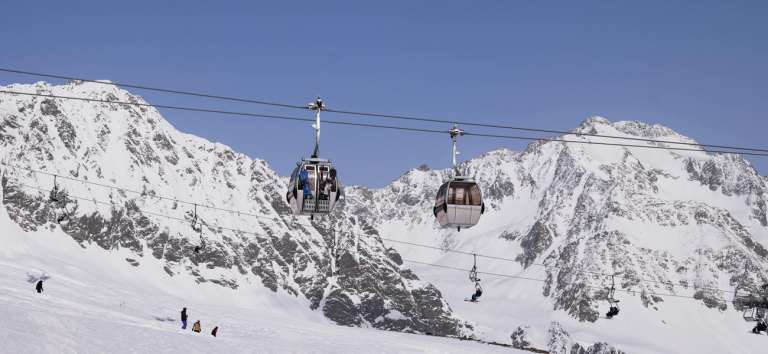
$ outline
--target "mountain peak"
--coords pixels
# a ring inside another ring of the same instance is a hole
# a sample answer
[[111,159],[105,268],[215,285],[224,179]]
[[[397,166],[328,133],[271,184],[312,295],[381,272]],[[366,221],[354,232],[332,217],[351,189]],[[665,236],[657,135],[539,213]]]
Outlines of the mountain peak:
[[604,117],[596,115],[594,115],[585,119],[580,125],[580,127],[584,127],[598,125],[610,125],[611,121]]
[[670,141],[675,143],[696,144],[698,143],[693,139],[678,133],[671,128],[658,124],[648,123],[636,120],[611,122],[611,121],[601,116],[591,116],[584,120],[576,129],[572,130],[575,133],[580,133],[619,136],[623,135],[628,137]]

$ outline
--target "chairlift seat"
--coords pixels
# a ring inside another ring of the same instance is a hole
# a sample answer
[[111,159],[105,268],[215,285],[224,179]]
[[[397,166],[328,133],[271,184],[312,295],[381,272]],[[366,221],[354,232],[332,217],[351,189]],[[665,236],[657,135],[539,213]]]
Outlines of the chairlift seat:
[[765,314],[766,310],[762,308],[750,308],[752,309],[748,309],[743,312],[743,318],[747,321],[751,321],[753,322],[758,321],[765,318]]

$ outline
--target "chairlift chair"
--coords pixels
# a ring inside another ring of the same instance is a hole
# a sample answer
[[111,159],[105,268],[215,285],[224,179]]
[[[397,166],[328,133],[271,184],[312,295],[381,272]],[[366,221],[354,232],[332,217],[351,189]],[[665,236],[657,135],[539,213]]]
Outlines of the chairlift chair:
[[766,309],[757,307],[758,308],[752,308],[748,309],[743,312],[743,318],[747,321],[755,322],[766,318]]
[[615,276],[622,273],[615,273],[611,275],[611,286],[608,290],[607,299],[606,299],[609,304],[609,312],[606,314],[606,318],[611,319],[619,314],[620,310],[619,305],[619,300],[615,298],[615,289],[616,291],[615,282]]
[[482,296],[483,290],[480,281],[482,280],[478,277],[477,270],[477,255],[473,253],[473,266],[470,270],[469,274],[469,278],[470,282],[473,282],[475,287],[475,291],[472,296],[470,301],[475,303],[480,296]]
[[50,193],[49,196],[49,200],[52,202],[57,203],[60,201],[59,196],[59,191],[57,181],[57,177],[58,176],[54,175],[54,183],[53,188]]

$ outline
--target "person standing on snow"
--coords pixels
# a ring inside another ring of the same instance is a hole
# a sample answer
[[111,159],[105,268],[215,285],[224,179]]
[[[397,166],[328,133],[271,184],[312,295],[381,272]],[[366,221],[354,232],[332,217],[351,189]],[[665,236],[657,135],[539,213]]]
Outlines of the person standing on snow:
[[38,280],[37,284],[36,285],[36,289],[37,293],[42,293],[43,291],[43,280]]
[[192,331],[198,333],[202,332],[201,331],[201,325],[199,320],[193,324]]
[[212,336],[216,337],[217,336],[218,326],[217,326],[213,328],[212,333],[211,331]]
[[183,330],[186,329],[187,325],[187,321],[188,317],[187,314],[187,310],[185,306],[181,312],[181,316],[182,328]]

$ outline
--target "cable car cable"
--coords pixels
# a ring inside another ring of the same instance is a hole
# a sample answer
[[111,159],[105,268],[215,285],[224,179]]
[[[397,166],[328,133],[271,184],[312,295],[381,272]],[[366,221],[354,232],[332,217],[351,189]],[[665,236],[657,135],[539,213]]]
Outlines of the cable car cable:
[[[15,95],[21,95],[82,101],[99,103],[116,104],[177,110],[228,115],[243,116],[257,118],[272,119],[305,122],[315,122],[315,119],[263,114],[230,111],[202,108],[154,104],[133,102],[110,100],[65,96],[48,94],[30,93],[14,91],[0,90],[0,93]],[[442,130],[417,128],[350,122],[342,121],[324,120],[323,122],[329,124],[345,125],[363,127],[399,130],[440,134],[444,134],[448,131]],[[693,150],[697,152],[702,150]]]
[[331,113],[366,116],[427,122],[446,124],[458,124],[477,127],[503,129],[544,133],[560,134],[567,135],[587,136],[638,141],[684,145],[736,150],[740,150],[762,152],[768,152],[768,149],[739,147],[735,146],[706,144],[702,143],[678,142],[674,141],[631,137],[625,137],[605,134],[585,133],[578,133],[569,131],[521,127],[496,124],[478,123],[474,123],[465,121],[436,119],[408,116],[371,113],[347,111],[328,109],[327,111]]
[[[403,115],[375,113],[334,109],[327,109],[326,112],[347,115],[363,116],[444,124],[458,124],[486,128],[501,129],[567,135],[576,135],[628,140],[704,147],[720,149],[738,150],[758,152],[768,152],[768,149],[697,143],[653,139],[633,137],[625,137],[612,135],[591,133],[576,133],[562,130],[544,129],[485,123],[476,123],[465,121],[440,119]],[[145,90],[214,99],[279,107],[306,110],[306,106],[227,96],[154,87],[142,85],[103,81],[62,75],[41,73],[4,68],[0,68],[2,72],[60,79],[86,82]]]
[[[132,102],[107,100],[76,97],[0,90],[0,93],[10,94],[74,100],[112,104],[118,104],[198,112],[272,119],[308,122],[313,122],[313,119],[241,112],[218,110],[202,108],[177,106]],[[642,148],[678,151],[687,151],[717,154],[734,154],[767,157],[768,153],[755,153],[736,151],[714,150],[645,145],[615,143],[561,139],[555,138],[542,138],[518,136],[464,132],[465,135],[489,138],[496,138],[516,140],[558,142],[573,144],[602,145],[607,146]],[[448,131],[442,130],[373,124],[326,120],[325,123],[330,124],[408,131],[440,134],[444,134]],[[568,133],[572,135],[579,135],[572,133]]]
[[[76,97],[0,90],[0,93],[63,99],[112,104],[118,104],[198,112],[251,117],[294,121],[313,122],[313,119],[243,112],[239,112],[200,108],[120,101]],[[688,151],[718,154],[736,154],[752,156],[768,156],[768,153],[755,153],[719,150],[696,149],[646,145],[627,144],[560,139],[556,138],[542,138],[519,136],[491,134],[464,132],[464,134],[470,136],[530,141],[541,141],[596,145],[657,149],[677,151]],[[325,123],[332,124],[385,129],[441,134],[447,132],[442,130],[396,126],[338,121],[326,120]],[[573,135],[579,134],[569,133]]]
[[108,82],[97,80],[80,78],[61,75],[40,73],[4,68],[0,68],[0,71],[4,72],[27,75],[33,76],[53,78],[73,81],[77,81],[124,87],[144,90],[153,91],[206,98],[256,104],[280,107],[287,108],[306,109],[306,106],[295,105],[280,103],[249,99],[232,97],[202,93],[153,87],[142,85],[114,82]]

